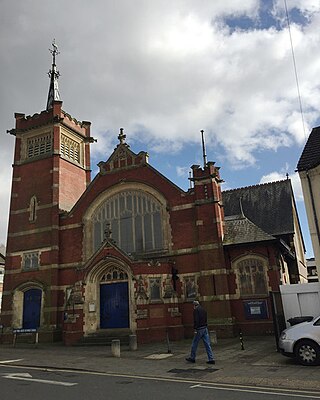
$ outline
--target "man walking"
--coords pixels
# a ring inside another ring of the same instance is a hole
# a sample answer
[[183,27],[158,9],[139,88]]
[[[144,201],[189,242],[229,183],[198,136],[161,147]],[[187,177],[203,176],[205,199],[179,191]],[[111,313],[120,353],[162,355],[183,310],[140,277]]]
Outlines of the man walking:
[[202,340],[204,344],[207,353],[208,359],[207,364],[215,364],[214,356],[211,347],[209,334],[207,326],[207,313],[205,309],[201,306],[199,302],[195,300],[193,303],[194,307],[193,314],[194,324],[194,328],[196,332],[192,342],[191,348],[191,352],[190,357],[186,358],[186,361],[193,363],[195,363],[197,347],[200,340]]

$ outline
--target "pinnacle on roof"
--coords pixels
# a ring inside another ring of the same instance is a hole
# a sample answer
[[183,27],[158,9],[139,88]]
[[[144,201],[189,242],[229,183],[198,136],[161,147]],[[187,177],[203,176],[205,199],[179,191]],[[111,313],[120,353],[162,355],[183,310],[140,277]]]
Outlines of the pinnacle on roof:
[[53,102],[61,100],[60,98],[60,94],[58,86],[58,79],[60,75],[60,74],[56,67],[56,55],[60,54],[60,53],[54,39],[52,43],[52,45],[53,49],[49,49],[50,53],[52,54],[53,60],[51,70],[47,73],[50,78],[50,83],[48,95],[47,104],[46,110],[53,108]]

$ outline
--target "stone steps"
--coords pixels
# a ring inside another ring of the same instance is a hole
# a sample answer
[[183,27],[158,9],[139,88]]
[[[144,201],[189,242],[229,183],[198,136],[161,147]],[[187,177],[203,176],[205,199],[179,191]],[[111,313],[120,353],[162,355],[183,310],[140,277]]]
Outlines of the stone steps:
[[131,334],[130,330],[101,330],[95,333],[90,334],[85,336],[73,345],[78,346],[110,346],[113,340],[120,340],[120,345],[129,346],[129,335]]

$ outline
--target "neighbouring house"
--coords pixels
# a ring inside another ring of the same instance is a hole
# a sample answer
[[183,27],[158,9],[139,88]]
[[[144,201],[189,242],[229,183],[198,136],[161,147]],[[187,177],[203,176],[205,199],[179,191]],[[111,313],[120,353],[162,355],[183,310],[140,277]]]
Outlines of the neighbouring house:
[[319,282],[317,271],[317,267],[316,265],[315,258],[314,257],[307,259],[307,270],[308,282],[311,283],[315,282]]
[[300,177],[302,187],[304,200],[308,221],[309,228],[318,276],[320,276],[320,127],[315,127],[310,134],[297,165],[297,170]]
[[90,122],[76,120],[63,110],[58,89],[54,49],[47,109],[31,116],[15,113],[16,125],[10,132],[15,138],[15,148],[6,259],[2,316],[5,339],[10,340],[13,328],[38,329],[40,340],[63,340],[67,344],[104,335],[116,336],[123,332],[136,334],[139,342],[163,340],[168,336],[171,340],[193,336],[192,301],[198,298],[208,311],[209,328],[217,330],[218,336],[231,336],[241,331],[248,334],[262,334],[274,330],[269,292],[278,292],[280,284],[305,281],[307,276],[304,255],[304,248],[290,180],[221,192],[220,169],[212,162],[205,162],[203,166],[192,165],[191,187],[187,192],[181,189],[149,164],[146,151],[134,152],[127,142],[124,130],[120,129],[117,146],[105,161],[100,161],[98,174],[91,180],[90,144],[94,141],[90,133]]

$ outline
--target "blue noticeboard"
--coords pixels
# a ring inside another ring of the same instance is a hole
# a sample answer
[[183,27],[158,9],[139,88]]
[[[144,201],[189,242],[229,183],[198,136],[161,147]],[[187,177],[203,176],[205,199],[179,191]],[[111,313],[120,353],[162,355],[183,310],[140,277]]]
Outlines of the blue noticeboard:
[[268,319],[268,312],[267,301],[265,300],[251,300],[249,301],[245,301],[243,302],[245,314],[246,319]]

